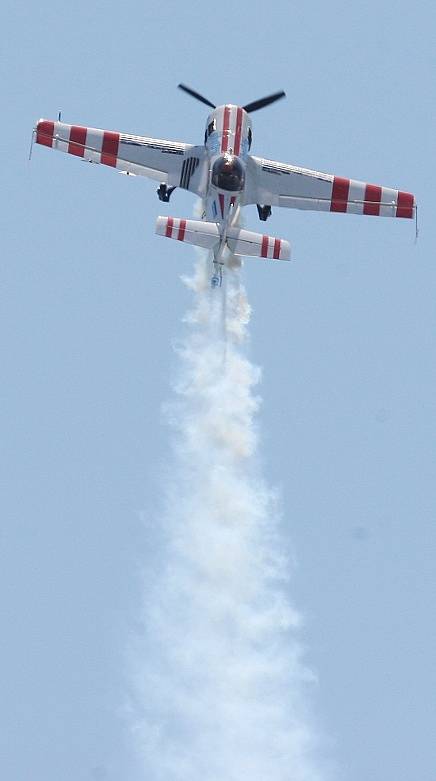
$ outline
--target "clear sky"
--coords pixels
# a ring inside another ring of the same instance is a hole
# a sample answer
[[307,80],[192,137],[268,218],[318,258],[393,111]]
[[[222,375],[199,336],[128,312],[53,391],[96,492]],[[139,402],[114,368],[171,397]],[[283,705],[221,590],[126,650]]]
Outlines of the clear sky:
[[[170,451],[160,406],[169,398],[177,360],[172,349],[189,296],[178,277],[192,266],[193,251],[154,236],[154,219],[168,208],[156,200],[155,184],[36,147],[30,166],[27,160],[32,125],[39,117],[54,118],[61,108],[64,121],[195,143],[202,141],[207,109],[175,89],[182,80],[217,102],[246,102],[283,88],[288,99],[254,115],[254,154],[414,192],[418,199],[421,234],[415,247],[412,222],[275,209],[268,231],[291,241],[295,263],[270,266],[247,259],[244,276],[253,309],[250,355],[263,368],[261,425],[264,472],[283,497],[283,535],[292,543],[298,564],[290,595],[306,619],[303,634],[308,662],[319,678],[311,703],[326,740],[325,752],[344,781],[434,781],[436,769],[435,287],[434,153],[435,103],[434,11],[432,2],[304,3],[139,3],[7,3],[2,30],[2,309],[0,605],[1,609],[0,778],[14,781],[138,781],[144,777],[126,729],[128,678],[127,648],[138,621],[141,597],[140,573],[150,539],[149,519],[158,517],[162,475]],[[176,191],[168,213],[183,216],[192,214],[193,198]],[[247,226],[260,231],[254,207],[244,213]]]

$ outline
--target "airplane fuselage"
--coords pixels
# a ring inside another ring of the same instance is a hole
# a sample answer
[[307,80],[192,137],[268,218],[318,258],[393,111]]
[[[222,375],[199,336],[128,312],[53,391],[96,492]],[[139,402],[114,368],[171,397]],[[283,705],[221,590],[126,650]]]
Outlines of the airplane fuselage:
[[217,107],[208,117],[205,132],[205,146],[209,160],[208,182],[205,203],[204,219],[218,224],[221,237],[220,247],[215,254],[214,263],[223,265],[227,229],[237,223],[245,181],[246,160],[251,146],[252,134],[252,127],[249,115],[242,107],[231,104]]

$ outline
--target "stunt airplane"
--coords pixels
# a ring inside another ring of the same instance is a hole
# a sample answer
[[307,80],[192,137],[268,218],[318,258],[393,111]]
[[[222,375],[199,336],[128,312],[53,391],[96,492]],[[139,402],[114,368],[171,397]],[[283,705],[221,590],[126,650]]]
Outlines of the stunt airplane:
[[207,119],[203,145],[193,145],[67,124],[59,121],[40,119],[33,132],[36,143],[74,155],[92,163],[101,163],[112,167],[125,174],[146,176],[159,182],[157,193],[160,201],[167,202],[177,187],[190,191],[203,199],[204,209],[201,220],[159,216],[156,223],[156,234],[212,250],[212,265],[211,286],[222,285],[222,270],[232,256],[249,256],[277,260],[290,260],[290,244],[285,240],[239,228],[240,207],[256,203],[259,219],[264,222],[271,215],[273,206],[311,210],[406,218],[417,217],[415,197],[409,193],[257,157],[250,155],[253,137],[250,114],[284,97],[282,91],[240,107],[232,104],[216,106],[203,96],[181,83],[179,88],[213,109]]

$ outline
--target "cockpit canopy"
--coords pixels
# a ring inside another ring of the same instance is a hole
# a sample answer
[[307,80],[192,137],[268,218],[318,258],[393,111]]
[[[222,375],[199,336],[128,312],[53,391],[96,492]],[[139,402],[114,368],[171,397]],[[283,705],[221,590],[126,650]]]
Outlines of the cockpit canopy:
[[212,184],[217,188],[233,192],[243,191],[245,180],[245,173],[244,168],[240,160],[234,156],[226,154],[215,161],[212,170]]

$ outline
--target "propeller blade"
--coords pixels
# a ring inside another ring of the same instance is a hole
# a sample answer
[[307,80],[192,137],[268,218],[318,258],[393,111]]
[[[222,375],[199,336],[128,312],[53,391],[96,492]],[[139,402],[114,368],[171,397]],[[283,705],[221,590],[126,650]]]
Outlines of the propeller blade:
[[212,108],[215,109],[216,107],[214,104],[194,90],[183,84],[179,84],[178,87],[193,97]]
[[286,96],[284,91],[280,91],[271,95],[258,100],[248,104],[243,107],[245,111],[249,113],[265,107],[278,100]]

